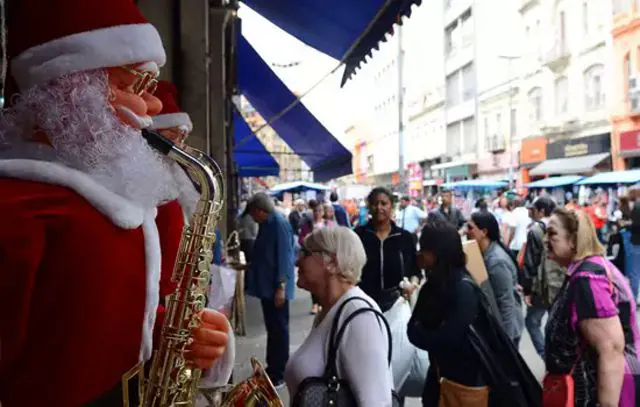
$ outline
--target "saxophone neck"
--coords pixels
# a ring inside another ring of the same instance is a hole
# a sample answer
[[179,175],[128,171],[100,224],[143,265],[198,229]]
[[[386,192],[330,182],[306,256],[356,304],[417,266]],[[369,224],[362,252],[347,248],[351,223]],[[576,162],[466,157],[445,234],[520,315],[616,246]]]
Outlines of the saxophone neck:
[[200,186],[201,200],[208,201],[214,201],[222,203],[222,195],[221,172],[217,163],[200,151],[187,147],[183,149],[178,146],[157,132],[146,129],[142,129],[142,135],[150,145],[160,153],[170,158],[188,170],[196,183]]

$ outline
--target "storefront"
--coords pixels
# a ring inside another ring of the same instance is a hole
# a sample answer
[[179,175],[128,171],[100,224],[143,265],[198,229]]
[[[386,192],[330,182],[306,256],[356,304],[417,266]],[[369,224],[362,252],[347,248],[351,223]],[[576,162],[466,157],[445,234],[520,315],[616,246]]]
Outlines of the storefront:
[[625,167],[628,169],[633,169],[640,168],[640,129],[636,130],[623,132],[619,135],[620,139],[620,156],[624,158],[625,162]]
[[534,138],[528,138],[522,141],[520,153],[520,176],[521,184],[525,185],[542,177],[535,177],[530,175],[529,171],[547,159],[547,145],[548,141],[546,137],[536,137]]
[[610,133],[576,139],[562,140],[550,143],[546,147],[546,160],[539,164],[529,171],[529,175],[534,176],[569,175],[587,175],[603,171],[611,171],[610,145]]
[[407,164],[406,176],[408,187],[409,196],[416,198],[421,197],[423,189],[423,172],[422,167],[419,163],[416,162]]

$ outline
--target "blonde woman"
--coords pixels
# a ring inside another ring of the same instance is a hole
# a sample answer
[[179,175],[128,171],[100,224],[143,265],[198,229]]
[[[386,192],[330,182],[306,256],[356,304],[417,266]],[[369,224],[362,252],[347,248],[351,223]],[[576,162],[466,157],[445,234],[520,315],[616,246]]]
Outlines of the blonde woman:
[[640,380],[640,362],[637,355],[640,348],[640,338],[636,321],[636,305],[628,283],[619,271],[604,257],[605,251],[598,239],[593,223],[584,212],[558,208],[553,212],[547,228],[548,249],[549,257],[567,268],[567,278],[550,310],[546,331],[545,358],[547,371],[555,376],[572,374],[575,384],[575,407],[630,407],[638,405],[640,394],[636,395],[636,385]]
[[[304,342],[290,358],[285,371],[285,380],[290,394],[294,397],[300,385],[305,378],[322,376],[325,370],[330,331],[340,305],[352,297],[359,297],[366,300],[375,309],[380,311],[374,300],[356,286],[367,258],[359,237],[347,227],[328,227],[315,230],[305,239],[298,262],[299,271],[297,286],[314,294],[323,307],[314,326]],[[388,342],[386,329],[375,314],[367,312],[356,317],[350,322],[339,345],[336,363],[339,377],[348,382],[359,406],[366,407],[387,407],[392,405],[392,376],[387,357]],[[339,325],[352,313],[358,309],[369,306],[363,301],[355,300],[346,304],[340,315]]]

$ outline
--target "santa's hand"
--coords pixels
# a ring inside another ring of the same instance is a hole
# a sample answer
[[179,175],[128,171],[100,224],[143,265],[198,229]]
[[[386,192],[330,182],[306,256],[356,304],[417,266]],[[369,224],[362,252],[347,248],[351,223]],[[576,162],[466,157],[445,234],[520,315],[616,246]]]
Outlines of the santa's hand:
[[213,364],[224,352],[229,339],[228,335],[229,329],[229,324],[227,318],[221,313],[217,311],[209,309],[204,309],[201,314],[202,323],[200,327],[193,329],[192,333],[194,341],[190,346],[186,356],[188,360],[194,363],[194,365],[203,370],[211,368]]

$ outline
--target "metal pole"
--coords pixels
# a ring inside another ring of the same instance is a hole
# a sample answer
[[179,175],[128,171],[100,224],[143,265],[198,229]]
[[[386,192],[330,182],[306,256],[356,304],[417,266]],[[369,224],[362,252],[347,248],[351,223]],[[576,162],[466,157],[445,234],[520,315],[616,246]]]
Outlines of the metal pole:
[[509,90],[509,133],[508,141],[507,152],[509,163],[509,189],[511,190],[515,187],[514,177],[513,156],[512,152],[513,136],[514,138],[513,129],[513,94],[514,86],[513,88],[512,67],[512,63],[513,59],[509,59],[509,63],[508,76],[510,81]]
[[513,84],[514,78],[513,79],[512,65],[513,61],[520,58],[519,56],[507,56],[499,55],[498,58],[507,60],[509,65],[508,66],[509,94],[509,130],[508,132],[509,136],[507,141],[506,152],[508,156],[509,165],[508,169],[509,183],[509,188],[512,189],[515,187],[514,176],[514,167],[512,150],[512,146],[514,137],[513,130],[513,118],[512,114],[513,108],[513,95],[515,88]]
[[404,52],[402,44],[402,27],[398,25],[397,30],[398,52],[397,58],[398,76],[398,127],[399,153],[398,170],[400,178],[400,190],[403,195],[406,191],[406,175],[405,168],[404,145],[404,107],[403,105],[404,93],[403,72]]

